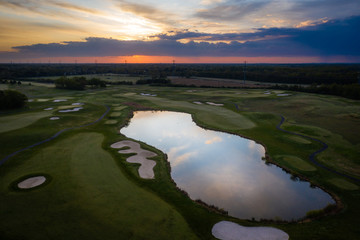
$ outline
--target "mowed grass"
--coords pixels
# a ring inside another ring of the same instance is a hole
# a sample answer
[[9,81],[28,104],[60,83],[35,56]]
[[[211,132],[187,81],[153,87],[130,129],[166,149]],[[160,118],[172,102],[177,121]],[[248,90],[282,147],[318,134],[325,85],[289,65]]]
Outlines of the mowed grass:
[[[138,187],[124,176],[112,156],[101,148],[104,137],[101,133],[87,132],[68,136],[40,150],[32,157],[10,170],[4,172],[0,167],[1,184],[0,182],[1,196],[0,213],[2,221],[0,228],[0,239],[7,239],[161,239],[197,239],[179,213],[156,195]],[[33,173],[43,173],[51,176],[52,180],[48,185],[29,191],[16,191],[9,188],[12,183],[23,176]]]
[[256,125],[252,121],[239,113],[230,110],[224,107],[205,105],[198,105],[190,102],[182,101],[175,101],[170,99],[158,97],[150,97],[138,95],[130,97],[133,99],[137,99],[145,101],[155,105],[163,109],[165,108],[169,110],[180,111],[191,113],[195,119],[198,123],[203,124],[209,127],[231,131],[236,131],[240,129],[249,129],[254,127]]
[[52,115],[52,111],[37,111],[39,112],[34,112],[18,114],[8,115],[10,116],[4,116],[0,117],[0,133],[11,131],[13,130],[22,128],[30,125],[42,118],[51,116]]
[[307,162],[298,157],[294,156],[286,155],[279,155],[275,156],[276,159],[279,158],[294,168],[298,169],[302,171],[316,171],[316,167],[313,166]]
[[341,189],[348,190],[358,190],[359,188],[358,186],[344,179],[340,178],[334,178],[327,181],[329,182],[337,187]]
[[[140,179],[136,173],[114,149],[110,149],[109,145],[123,137],[118,135],[119,127],[125,125],[135,107],[128,106],[116,120],[108,114],[102,122],[81,130],[85,134],[105,135],[104,149],[113,154],[116,166],[107,164],[107,161],[101,163],[108,166],[103,169],[101,165],[92,164],[94,160],[86,161],[80,159],[78,164],[74,164],[74,159],[69,162],[77,145],[72,139],[90,141],[69,131],[59,139],[18,155],[0,167],[0,216],[4,217],[5,224],[0,224],[0,239],[38,239],[26,236],[18,229],[28,229],[35,227],[37,232],[50,237],[57,235],[64,238],[91,239],[113,239],[116,231],[118,239],[156,239],[155,234],[168,228],[156,222],[157,217],[144,219],[144,210],[138,210],[135,204],[127,205],[126,199],[116,196],[120,194],[127,196],[129,200],[145,203],[129,195],[144,191],[150,195],[154,194],[174,206],[201,239],[211,239],[211,228],[217,221],[230,220],[244,225],[261,226],[271,226],[287,231],[291,240],[316,239],[320,240],[358,239],[360,234],[357,227],[360,211],[359,205],[360,197],[359,190],[345,190],[346,184],[352,184],[346,188],[360,187],[354,182],[343,179],[332,173],[312,165],[317,171],[303,171],[292,165],[274,157],[278,155],[293,156],[306,163],[310,154],[322,147],[317,142],[279,131],[276,126],[280,121],[280,114],[287,118],[283,128],[320,139],[329,144],[329,149],[319,155],[316,159],[339,171],[354,172],[358,166],[358,150],[357,146],[359,130],[358,118],[360,102],[326,96],[297,93],[287,97],[279,97],[263,94],[266,90],[196,89],[199,94],[193,94],[186,88],[176,88],[141,86],[112,86],[103,90],[78,92],[54,90],[37,87],[20,86],[23,90],[37,98],[52,99],[57,95],[76,96],[76,101],[85,103],[85,109],[74,113],[63,113],[60,117],[65,123],[60,127],[77,126],[86,119],[93,121],[105,111],[104,105],[112,106],[112,111],[121,111],[114,108],[121,106],[126,102],[132,102],[150,109],[177,111],[191,113],[195,121],[201,126],[242,135],[257,141],[265,146],[271,160],[290,171],[293,175],[301,175],[327,190],[339,196],[346,207],[339,213],[306,223],[281,224],[265,222],[258,223],[236,219],[209,212],[196,204],[176,189],[170,178],[164,154],[148,145],[144,148],[158,153],[155,179],[151,181]],[[44,131],[44,135],[63,122],[40,119],[36,123],[24,128],[2,134],[0,141],[1,150],[16,149],[21,146],[24,136],[29,139],[25,143],[37,141],[40,131]],[[30,173],[49,174],[54,178],[48,186],[27,192],[35,196],[7,190],[8,183]],[[129,179],[133,189],[122,188],[121,193],[113,192],[105,185],[109,184],[105,176],[97,177],[101,172],[109,170],[108,178],[115,179],[116,173],[110,171],[118,171]],[[120,208],[123,204],[133,210],[135,220],[130,217],[127,225],[128,215],[122,210],[121,215],[112,205]],[[16,197],[19,193],[26,197],[29,209],[30,202],[35,202],[35,210],[26,209],[24,201]],[[224,107],[192,104],[193,101],[224,103]],[[137,229],[133,225],[152,226],[148,221],[156,226],[150,232],[150,227],[146,230],[150,237],[143,237],[145,230]],[[15,205],[21,207],[27,220],[23,220],[22,225],[17,222],[23,217]],[[81,145],[90,155],[94,153],[91,145]],[[157,97],[139,96],[140,92],[157,94]],[[48,148],[50,152],[58,151],[61,156],[45,154]],[[34,106],[42,106],[50,102],[33,102]],[[34,161],[37,156],[40,163],[27,165],[30,160]],[[57,206],[58,210],[53,210],[49,207],[40,208],[40,206]],[[103,205],[112,209],[114,213],[102,209]],[[106,124],[109,120],[117,121],[116,125]],[[241,129],[241,124],[245,125],[250,122],[249,128]],[[54,160],[40,160],[50,155]],[[34,216],[35,223],[30,223],[30,215]],[[179,220],[180,229],[184,228],[183,222]],[[176,238],[178,233],[174,232],[170,238]],[[88,164],[97,168],[95,173]],[[39,169],[49,161],[49,166]],[[203,117],[195,117],[202,112]],[[333,121],[343,124],[337,126]],[[64,142],[71,139],[69,145]],[[108,200],[103,199],[101,195],[106,196]],[[234,102],[238,105],[240,110],[236,108]],[[48,226],[54,224],[61,227]],[[101,155],[101,159],[108,158]],[[97,196],[90,193],[97,192]],[[173,215],[170,210],[168,216]]]

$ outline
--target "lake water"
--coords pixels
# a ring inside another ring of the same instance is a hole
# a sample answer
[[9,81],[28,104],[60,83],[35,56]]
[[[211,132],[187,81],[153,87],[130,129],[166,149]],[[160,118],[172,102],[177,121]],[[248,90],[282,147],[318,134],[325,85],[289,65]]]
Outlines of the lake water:
[[324,208],[327,204],[335,202],[330,195],[318,188],[312,188],[308,182],[291,179],[291,175],[274,165],[266,165],[262,158],[266,154],[263,146],[255,142],[236,135],[204,129],[198,126],[193,122],[190,114],[174,112],[160,111],[153,112],[147,111],[135,112],[128,126],[121,129],[121,133],[130,138],[144,142],[157,148],[167,154],[172,170],[171,175],[178,187],[186,191],[193,200],[200,199],[210,205],[214,205],[227,211],[232,216],[247,219],[253,218],[258,219],[262,218],[269,219],[279,218],[287,220],[298,219],[305,216],[307,211]]

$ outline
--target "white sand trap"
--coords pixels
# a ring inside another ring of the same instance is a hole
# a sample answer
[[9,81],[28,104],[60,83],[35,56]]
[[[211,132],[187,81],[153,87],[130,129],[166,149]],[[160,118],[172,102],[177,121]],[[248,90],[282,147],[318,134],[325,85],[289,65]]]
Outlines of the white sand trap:
[[291,94],[288,94],[284,93],[282,94],[278,94],[276,95],[280,97],[287,96],[291,96]]
[[81,107],[77,107],[72,109],[60,110],[59,112],[63,113],[72,112],[76,112],[84,108]]
[[224,240],[285,240],[289,239],[289,235],[283,231],[275,228],[269,227],[245,227],[235,223],[227,221],[222,221],[217,223],[213,226],[212,231],[213,236],[219,239]]
[[20,189],[28,189],[36,187],[43,184],[46,180],[47,179],[43,176],[39,176],[35,177],[31,177],[17,184]]
[[156,164],[156,162],[152,160],[146,159],[157,156],[158,155],[150,151],[142,149],[139,143],[131,141],[125,140],[112,144],[111,146],[112,148],[119,149],[126,147],[130,147],[130,149],[123,150],[119,150],[118,152],[123,154],[130,153],[136,153],[137,155],[132,156],[128,158],[127,157],[127,162],[134,163],[138,163],[142,165],[138,168],[138,172],[141,178],[148,179],[154,179],[154,173],[153,169]]
[[84,105],[84,103],[75,102],[77,103],[72,103],[73,107],[74,106]]
[[28,99],[28,102],[33,102],[35,100],[33,99]]
[[206,102],[207,104],[215,106],[224,106],[224,104],[219,104],[211,102]]
[[54,109],[51,107],[50,108],[46,108],[43,110],[47,111],[52,110]]
[[57,117],[51,117],[50,120],[59,120],[61,118]]
[[270,92],[264,92],[265,95],[270,95],[272,93]]
[[65,99],[57,99],[53,100],[53,102],[63,102],[68,100]]
[[201,105],[203,103],[196,101],[192,102],[195,104]]
[[158,96],[156,94],[142,93],[140,93],[140,95],[145,96]]

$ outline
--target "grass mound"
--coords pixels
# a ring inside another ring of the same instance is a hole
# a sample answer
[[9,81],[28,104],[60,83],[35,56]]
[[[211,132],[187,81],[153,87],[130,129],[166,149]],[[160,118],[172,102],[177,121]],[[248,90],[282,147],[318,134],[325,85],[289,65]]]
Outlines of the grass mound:
[[346,190],[358,190],[359,188],[358,186],[344,179],[340,178],[334,178],[327,181],[339,188]]
[[51,116],[52,112],[53,111],[39,111],[41,112],[36,112],[20,114],[13,115],[1,117],[0,120],[0,133],[6,132],[22,128],[30,125],[38,120],[42,118]]
[[[0,232],[6,234],[3,239],[142,239],[197,239],[181,215],[171,206],[154,194],[140,188],[124,176],[109,153],[100,148],[104,138],[100,133],[87,132],[77,134],[57,142],[40,150],[33,156],[3,175],[0,187],[2,194],[0,209],[2,220]],[[9,186],[13,180],[30,172],[47,172],[53,177],[53,181],[46,187],[37,189],[35,194],[21,193],[15,194]]]
[[280,158],[285,162],[295,168],[304,171],[316,171],[316,168],[310,164],[303,160],[295,156],[286,155],[282,155],[280,156],[276,156],[276,158]]

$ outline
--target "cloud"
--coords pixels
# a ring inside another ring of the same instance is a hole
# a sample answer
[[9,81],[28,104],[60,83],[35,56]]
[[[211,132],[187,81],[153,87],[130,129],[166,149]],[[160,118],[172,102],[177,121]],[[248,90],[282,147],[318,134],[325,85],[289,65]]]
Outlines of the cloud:
[[131,13],[153,21],[165,24],[172,25],[176,24],[176,20],[173,20],[174,16],[174,14],[169,13],[165,11],[163,11],[156,7],[147,5],[145,4],[135,3],[122,0],[119,0],[118,3],[119,8],[123,11]]
[[[360,38],[360,15],[342,20],[333,20],[314,26],[310,26],[302,28],[262,28],[252,33],[242,33],[212,34],[197,32],[181,31],[183,32],[172,32],[160,35],[156,35],[158,39],[151,41],[126,41],[107,38],[86,38],[85,41],[71,41],[60,43],[40,44],[12,47],[17,53],[5,52],[0,53],[0,58],[12,57],[13,59],[19,57],[29,58],[30,57],[73,57],[116,56],[144,55],[153,56],[181,56],[192,57],[209,56],[242,57],[271,57],[318,56],[322,57],[333,56],[337,56],[354,57],[360,60],[360,48],[358,41]],[[224,41],[233,40],[230,42],[217,42],[213,43],[204,41],[197,42],[191,41],[185,43],[177,41],[178,39],[197,38]]]
[[30,0],[14,0],[10,1],[6,0],[0,0],[0,6],[17,10],[26,10],[39,13],[40,11],[40,6],[38,2]]
[[74,4],[62,2],[56,1],[48,1],[50,4],[63,8],[70,10],[78,11],[87,13],[92,14],[100,14],[100,11],[94,10],[96,9],[92,9],[85,7],[79,6]]
[[229,1],[221,2],[216,5],[206,9],[202,9],[198,10],[195,16],[206,19],[215,20],[230,21],[242,19],[251,14],[258,11],[263,7],[270,3],[268,0],[260,1],[236,0]]
[[218,137],[214,137],[205,141],[205,144],[212,144],[217,142],[221,142],[224,140],[222,138]]
[[360,1],[356,0],[309,0],[305,1],[293,1],[292,5],[288,10],[291,15],[300,13],[303,17],[320,18],[332,16],[330,17],[335,18],[341,18],[357,14],[359,13],[360,5]]
[[95,9],[85,7],[70,3],[62,2],[54,0],[49,0],[45,1],[41,0],[35,1],[37,0],[14,0],[8,1],[4,0],[0,0],[0,6],[10,9],[14,11],[18,14],[19,13],[28,13],[32,14],[36,13],[42,16],[59,17],[70,17],[76,19],[80,19],[79,12],[84,13],[96,15],[101,15],[101,12]]

